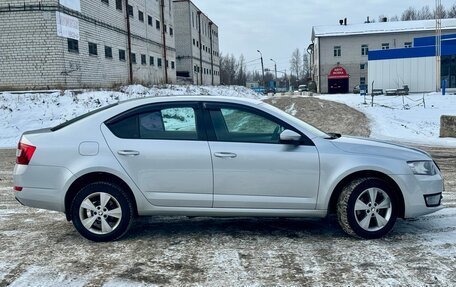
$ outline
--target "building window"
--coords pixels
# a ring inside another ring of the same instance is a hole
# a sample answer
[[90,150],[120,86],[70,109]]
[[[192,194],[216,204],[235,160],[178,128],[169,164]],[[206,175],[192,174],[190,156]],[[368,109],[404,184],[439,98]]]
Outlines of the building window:
[[193,44],[195,47],[196,43],[195,39],[193,39],[193,40]]
[[130,17],[134,17],[134,15],[133,6],[129,5],[128,4],[127,10],[128,14]]
[[162,67],[162,59],[161,58],[157,58],[157,65],[158,67]]
[[154,57],[152,56],[150,56],[150,65],[153,66],[155,65],[154,61]]
[[170,61],[166,60],[166,68],[169,68],[169,62]]
[[123,50],[119,49],[119,60],[122,61],[126,61],[126,54],[125,50]]
[[68,44],[68,51],[70,52],[79,53],[78,40],[76,40],[68,38],[67,40]]
[[341,57],[341,46],[334,46],[334,57]]
[[412,42],[405,42],[404,45],[405,48],[412,48]]
[[136,58],[136,54],[135,53],[131,53],[130,58],[131,58],[131,62],[134,64],[136,64],[137,63]]
[[173,61],[171,61],[171,68],[174,69],[175,69],[175,62]]
[[138,17],[139,21],[144,22],[144,13],[142,11],[138,10]]
[[196,46],[199,47],[199,41],[196,41]]
[[360,70],[364,70],[366,65],[367,64],[360,64]]
[[367,56],[368,54],[368,45],[365,44],[361,46],[361,55],[363,56]]
[[97,48],[97,44],[93,43],[90,43],[89,41],[88,45],[89,51],[89,55],[95,56],[98,55]]
[[109,0],[101,0],[101,2],[106,4],[109,5]]
[[173,36],[173,27],[172,29],[170,26],[169,31],[170,36]]
[[366,83],[366,78],[364,77],[360,77],[360,85],[365,85]]
[[167,25],[165,24],[164,23],[163,28],[164,32],[167,33]]
[[148,25],[153,26],[153,20],[152,16],[148,16]]
[[160,21],[156,20],[156,29],[160,29]]
[[147,65],[146,55],[142,54],[141,57],[141,64],[143,65]]
[[118,10],[122,10],[122,0],[116,0],[116,9]]
[[105,46],[105,58],[107,58],[112,59],[113,57],[112,52],[112,48],[108,46]]
[[382,50],[388,50],[389,48],[389,43],[382,43]]

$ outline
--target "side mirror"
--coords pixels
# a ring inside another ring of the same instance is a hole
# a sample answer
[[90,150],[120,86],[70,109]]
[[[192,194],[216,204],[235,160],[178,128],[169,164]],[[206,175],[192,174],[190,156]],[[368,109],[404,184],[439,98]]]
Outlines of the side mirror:
[[301,135],[294,131],[290,130],[286,129],[288,130],[284,130],[280,135],[280,141],[284,143],[286,143],[299,144],[301,140]]

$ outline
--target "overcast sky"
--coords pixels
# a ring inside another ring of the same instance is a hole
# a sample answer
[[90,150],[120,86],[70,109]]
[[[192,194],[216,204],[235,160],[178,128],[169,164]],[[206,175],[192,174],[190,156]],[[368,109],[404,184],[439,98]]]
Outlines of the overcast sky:
[[[348,18],[348,23],[363,23],[368,16],[377,20],[380,15],[390,17],[396,15],[400,16],[404,10],[411,6],[421,9],[422,6],[429,5],[432,10],[435,6],[435,0],[286,0],[191,0],[219,27],[220,51],[224,54],[233,54],[237,57],[243,54],[247,62],[259,58],[258,48],[263,54],[266,68],[273,68],[273,63],[268,59],[272,58],[277,62],[278,70],[289,69],[289,59],[294,49],[299,48],[303,50],[310,44],[312,26],[327,25],[338,25],[339,19]],[[248,70],[262,69],[258,61],[254,61],[247,64]],[[442,0],[442,4],[447,7],[451,6],[456,0]]]

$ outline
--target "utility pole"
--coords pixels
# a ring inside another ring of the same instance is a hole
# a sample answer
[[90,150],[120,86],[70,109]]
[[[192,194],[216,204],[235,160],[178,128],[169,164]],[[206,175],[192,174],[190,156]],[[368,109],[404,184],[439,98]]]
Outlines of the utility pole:
[[275,80],[277,80],[277,67],[276,60],[275,62],[272,58],[270,59],[273,63],[274,61],[274,66],[275,76]]
[[129,4],[128,0],[126,0],[125,3],[126,18],[127,28],[127,32],[128,52],[128,56],[129,76],[129,84],[132,85],[133,83],[133,74],[132,61],[131,56],[132,58],[131,39],[130,19],[129,10]]
[[441,0],[436,0],[435,16],[436,24],[436,39],[435,43],[436,55],[436,92],[439,92],[441,89],[441,39],[442,35],[441,26],[441,19],[440,10],[438,10],[442,7],[441,4]]
[[265,87],[265,83],[264,68],[263,58],[262,54],[260,50],[257,50],[258,53],[260,53],[261,64],[262,68],[262,83],[264,89]]

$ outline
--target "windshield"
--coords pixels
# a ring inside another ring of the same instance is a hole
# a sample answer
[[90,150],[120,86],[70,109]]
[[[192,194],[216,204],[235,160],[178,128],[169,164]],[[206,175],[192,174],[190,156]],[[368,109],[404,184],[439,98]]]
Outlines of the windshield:
[[117,105],[119,103],[114,103],[94,110],[84,114],[72,119],[67,121],[52,128],[51,127],[51,131],[56,131],[68,126],[78,121],[97,113],[110,108]]
[[[311,133],[316,137],[325,138],[332,138],[334,137],[330,135],[307,123],[287,113],[280,109],[266,103],[261,103],[260,105],[272,111],[280,114],[284,117],[289,121],[304,128],[306,130]],[[311,135],[306,135],[309,136]]]

